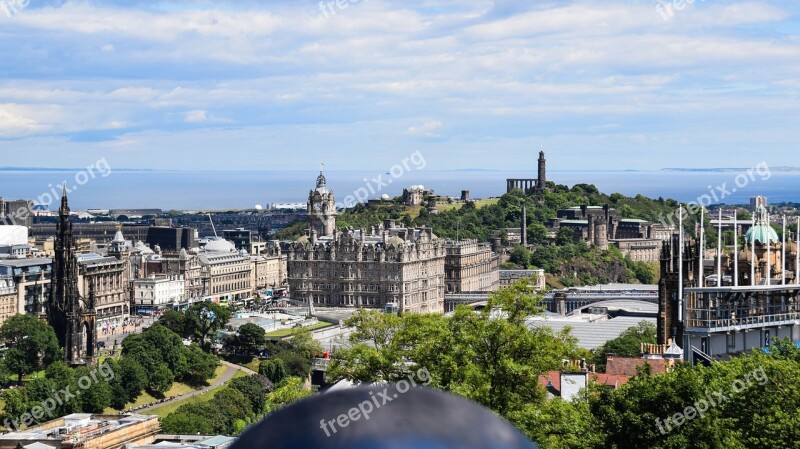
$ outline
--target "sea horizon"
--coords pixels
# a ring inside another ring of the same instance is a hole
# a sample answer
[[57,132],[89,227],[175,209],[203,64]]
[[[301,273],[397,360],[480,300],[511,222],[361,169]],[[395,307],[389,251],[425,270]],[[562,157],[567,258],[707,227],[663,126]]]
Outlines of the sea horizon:
[[[319,170],[155,170],[115,169],[104,175],[96,173],[79,186],[70,169],[0,169],[0,197],[8,199],[31,199],[56,209],[56,201],[50,200],[65,181],[69,191],[70,203],[74,210],[93,209],[154,208],[165,210],[205,210],[246,209],[278,203],[305,203],[309,189],[314,189]],[[593,184],[601,192],[608,194],[619,193],[628,196],[642,195],[653,198],[672,198],[682,202],[696,201],[706,195],[712,198],[712,204],[748,204],[751,196],[765,195],[771,203],[800,202],[800,172],[775,170],[768,173],[729,169],[641,170],[548,170],[548,180],[571,187],[577,184]],[[383,193],[392,197],[401,195],[403,188],[418,184],[433,189],[436,194],[459,197],[462,190],[469,190],[472,198],[498,197],[506,193],[506,178],[535,178],[536,174],[530,170],[520,171],[475,169],[430,170],[420,169],[407,171],[396,177],[387,172],[360,170],[325,170],[328,185],[334,192],[338,201],[344,201],[349,195],[368,194],[368,199],[379,198]]]

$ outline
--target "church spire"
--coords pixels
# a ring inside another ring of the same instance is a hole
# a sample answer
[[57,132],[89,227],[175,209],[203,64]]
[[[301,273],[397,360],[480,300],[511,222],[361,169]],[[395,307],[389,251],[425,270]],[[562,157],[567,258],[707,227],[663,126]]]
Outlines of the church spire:
[[66,185],[65,183],[62,187],[62,192],[61,205],[59,211],[59,215],[64,216],[69,216],[70,210],[68,205],[67,190]]

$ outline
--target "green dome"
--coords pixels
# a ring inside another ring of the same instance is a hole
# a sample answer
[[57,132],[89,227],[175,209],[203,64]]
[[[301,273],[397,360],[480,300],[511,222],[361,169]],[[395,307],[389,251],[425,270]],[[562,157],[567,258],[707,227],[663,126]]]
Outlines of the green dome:
[[778,236],[775,230],[771,226],[764,224],[758,224],[751,228],[746,234],[746,238],[748,243],[752,244],[754,238],[758,243],[764,244],[768,241],[771,243],[775,243],[779,242]]
[[778,236],[776,232],[769,223],[769,214],[766,208],[766,198],[759,196],[756,201],[757,205],[755,212],[755,220],[754,225],[746,234],[746,239],[749,244],[753,243],[754,239],[761,244],[774,243],[779,242]]

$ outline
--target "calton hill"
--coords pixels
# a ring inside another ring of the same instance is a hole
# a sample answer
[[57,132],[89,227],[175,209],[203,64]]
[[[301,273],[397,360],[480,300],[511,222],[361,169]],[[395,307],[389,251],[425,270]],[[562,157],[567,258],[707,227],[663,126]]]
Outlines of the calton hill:
[[[603,194],[593,185],[579,184],[572,187],[550,183],[548,191],[525,193],[517,188],[497,199],[470,201],[463,204],[443,204],[438,207],[438,213],[432,215],[425,206],[406,206],[400,196],[387,201],[360,204],[339,214],[336,222],[337,228],[367,228],[386,219],[392,219],[408,227],[431,227],[438,237],[450,239],[474,239],[488,243],[493,237],[500,237],[504,245],[509,246],[507,228],[520,228],[524,206],[526,213],[528,247],[517,246],[510,250],[510,259],[501,267],[506,269],[523,268],[538,268],[546,270],[548,286],[554,288],[611,283],[638,283],[649,284],[657,282],[658,268],[655,264],[633,261],[614,247],[596,248],[581,240],[576,243],[572,229],[563,228],[554,235],[548,235],[547,221],[557,216],[558,210],[581,206],[609,206],[616,209],[620,217],[643,220],[677,226],[678,202],[672,199],[651,199],[643,196],[627,197],[619,193]],[[308,224],[301,219],[275,234],[276,239],[295,239],[304,233]],[[687,217],[687,229],[692,229],[695,218]],[[709,235],[710,242],[714,236],[713,231]]]

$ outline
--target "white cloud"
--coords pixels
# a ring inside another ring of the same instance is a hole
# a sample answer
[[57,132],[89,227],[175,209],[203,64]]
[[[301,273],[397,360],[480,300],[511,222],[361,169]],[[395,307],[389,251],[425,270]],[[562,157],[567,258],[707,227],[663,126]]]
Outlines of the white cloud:
[[431,137],[435,136],[435,132],[443,127],[443,123],[438,120],[431,120],[426,122],[422,125],[417,127],[411,127],[407,129],[406,134],[414,136],[420,136]]
[[185,113],[184,120],[187,123],[199,123],[207,121],[207,114],[205,110],[193,110]]
[[[386,0],[359,3],[324,20],[313,2],[188,3],[169,10],[142,3],[138,10],[116,3],[67,2],[60,6],[31,7],[12,19],[0,18],[4,29],[4,77],[0,77],[0,137],[22,138],[16,143],[22,150],[32,137],[55,136],[68,140],[78,133],[90,134],[89,139],[129,142],[131,132],[173,136],[173,143],[193,137],[184,123],[211,125],[235,124],[238,134],[260,137],[241,141],[241,152],[257,147],[264,126],[281,125],[280,138],[271,143],[288,145],[269,161],[278,163],[292,151],[313,152],[321,148],[366,154],[374,149],[365,142],[350,141],[335,128],[359,135],[359,127],[381,122],[381,145],[398,146],[435,140],[410,137],[440,137],[446,125],[448,139],[495,143],[502,138],[510,150],[518,142],[519,150],[548,136],[560,136],[559,144],[579,152],[588,151],[585,136],[620,139],[620,147],[631,144],[631,136],[649,136],[638,144],[674,143],[682,130],[703,123],[700,131],[710,138],[758,121],[792,127],[800,85],[800,39],[789,30],[800,7],[777,1],[696,2],[665,22],[655,9],[655,2],[577,0],[542,3],[517,0],[425,0],[418,2]],[[508,161],[492,158],[486,162],[508,165]],[[174,164],[186,160],[177,155]]]

